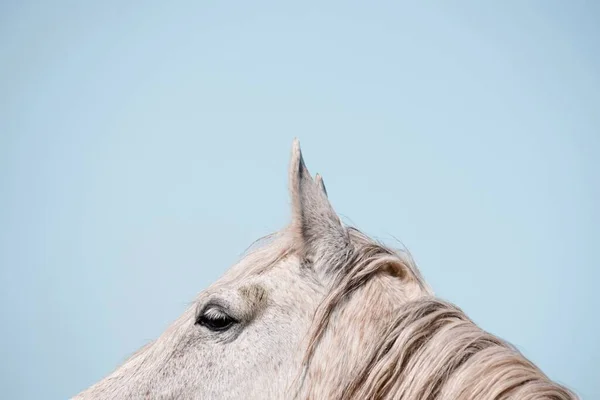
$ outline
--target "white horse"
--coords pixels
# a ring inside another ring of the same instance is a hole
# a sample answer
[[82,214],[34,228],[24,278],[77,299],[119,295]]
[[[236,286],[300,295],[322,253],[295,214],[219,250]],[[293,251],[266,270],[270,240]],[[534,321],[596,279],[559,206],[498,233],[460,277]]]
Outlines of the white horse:
[[344,226],[328,201],[324,184],[319,175],[313,180],[305,166],[297,139],[293,145],[289,174],[292,209],[292,223],[245,257],[219,280],[199,295],[193,305],[156,340],[142,348],[111,374],[75,397],[81,399],[476,399],[577,399],[573,393],[550,380],[535,366],[510,345],[479,328],[454,306],[435,298],[416,268],[407,256],[384,247],[353,228]]

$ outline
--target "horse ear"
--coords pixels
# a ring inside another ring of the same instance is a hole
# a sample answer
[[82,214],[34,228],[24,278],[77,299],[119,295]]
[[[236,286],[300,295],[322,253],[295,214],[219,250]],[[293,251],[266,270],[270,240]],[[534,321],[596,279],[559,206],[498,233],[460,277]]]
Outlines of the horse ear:
[[289,172],[289,184],[292,206],[292,229],[300,242],[300,249],[303,256],[314,260],[327,258],[346,248],[348,244],[348,238],[346,230],[329,202],[322,178],[318,174],[314,182],[306,167],[301,153],[299,141],[295,139],[293,144]]
[[317,185],[322,191],[325,195],[326,197],[327,195],[327,191],[322,177],[318,172],[315,177],[315,181]]

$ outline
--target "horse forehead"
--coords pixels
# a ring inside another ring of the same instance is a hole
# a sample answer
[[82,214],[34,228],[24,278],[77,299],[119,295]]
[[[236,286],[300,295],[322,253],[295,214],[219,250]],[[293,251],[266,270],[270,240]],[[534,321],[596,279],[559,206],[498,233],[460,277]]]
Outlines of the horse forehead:
[[270,256],[263,259],[251,256],[245,257],[225,272],[225,274],[214,284],[219,286],[224,285],[245,285],[254,282],[263,282],[266,284],[276,284],[280,286],[297,283],[300,278],[304,277],[304,273],[301,271],[299,258],[293,254],[288,254],[275,260],[269,260]]

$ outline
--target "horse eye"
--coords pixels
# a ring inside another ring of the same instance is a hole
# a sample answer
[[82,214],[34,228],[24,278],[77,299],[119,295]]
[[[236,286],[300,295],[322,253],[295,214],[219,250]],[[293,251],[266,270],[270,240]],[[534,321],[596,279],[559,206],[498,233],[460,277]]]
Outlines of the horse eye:
[[212,331],[224,331],[230,328],[233,324],[237,323],[237,321],[224,312],[218,309],[214,308],[208,308],[200,314],[196,320],[196,324],[204,326]]

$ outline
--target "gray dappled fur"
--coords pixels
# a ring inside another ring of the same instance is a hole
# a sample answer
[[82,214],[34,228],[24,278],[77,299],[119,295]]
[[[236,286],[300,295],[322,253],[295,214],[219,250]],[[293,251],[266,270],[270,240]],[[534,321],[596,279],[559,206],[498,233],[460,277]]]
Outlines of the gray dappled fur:
[[[198,296],[193,305],[156,340],[142,348],[106,378],[77,395],[75,399],[463,399],[577,399],[573,393],[548,379],[538,368],[507,343],[480,329],[457,307],[435,298],[408,255],[388,249],[355,229],[343,225],[328,200],[323,180],[318,174],[314,181],[305,167],[297,139],[292,150],[289,178],[293,220],[289,227],[269,237],[269,241],[253,250],[216,282]],[[224,312],[236,321],[228,330],[216,332],[195,321],[203,315],[219,316]]]

